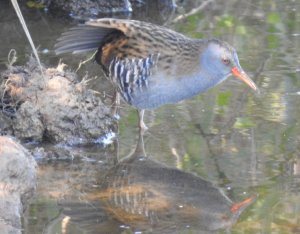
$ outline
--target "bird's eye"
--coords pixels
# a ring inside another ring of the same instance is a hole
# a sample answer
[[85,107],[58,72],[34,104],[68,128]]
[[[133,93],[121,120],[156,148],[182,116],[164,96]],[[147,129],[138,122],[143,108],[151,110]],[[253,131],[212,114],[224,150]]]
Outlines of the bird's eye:
[[222,63],[226,65],[229,65],[230,61],[228,58],[222,58]]

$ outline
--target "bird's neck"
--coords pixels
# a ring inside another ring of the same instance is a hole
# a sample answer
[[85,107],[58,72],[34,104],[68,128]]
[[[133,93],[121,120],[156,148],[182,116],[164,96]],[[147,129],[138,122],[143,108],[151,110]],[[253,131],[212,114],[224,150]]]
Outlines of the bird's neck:
[[138,108],[142,109],[146,109],[158,107],[164,104],[171,103],[176,103],[183,100],[188,99],[216,85],[216,84],[212,78],[208,76],[205,72],[200,72],[190,75],[179,78],[172,82],[168,81],[165,82],[161,82],[157,85],[152,86],[146,91],[143,94],[138,100],[134,100],[133,104]]
[[190,98],[207,90],[213,87],[224,80],[220,77],[221,78],[217,80],[204,70],[199,70],[199,71],[187,77],[183,77],[177,81],[179,82],[175,85],[173,85],[173,90],[179,94],[177,98],[181,100],[185,99]]

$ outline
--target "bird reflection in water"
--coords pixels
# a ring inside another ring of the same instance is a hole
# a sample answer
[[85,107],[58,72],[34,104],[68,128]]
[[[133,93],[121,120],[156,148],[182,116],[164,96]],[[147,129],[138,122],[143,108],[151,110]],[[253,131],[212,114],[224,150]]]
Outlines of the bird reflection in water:
[[95,188],[89,189],[83,199],[89,203],[63,202],[64,214],[70,216],[72,221],[78,222],[78,225],[83,224],[84,230],[93,228],[92,232],[103,233],[116,233],[116,229],[125,228],[133,231],[137,231],[159,233],[172,233],[185,230],[189,230],[204,233],[208,233],[220,229],[229,229],[237,220],[242,211],[255,201],[256,195],[252,196],[240,202],[236,203],[232,202],[222,191],[211,183],[198,176],[170,167],[168,167],[147,157],[144,148],[143,136],[140,134],[135,151],[130,155],[120,161],[108,171]]

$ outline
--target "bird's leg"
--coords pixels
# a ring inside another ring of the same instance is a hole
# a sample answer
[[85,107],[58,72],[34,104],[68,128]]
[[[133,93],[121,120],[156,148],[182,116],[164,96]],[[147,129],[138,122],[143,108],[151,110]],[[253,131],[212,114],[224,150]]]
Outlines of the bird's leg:
[[144,111],[146,110],[143,109],[139,110],[138,108],[139,123],[139,127],[141,131],[144,131],[148,129],[148,128],[145,124],[143,119],[144,115]]
[[113,101],[111,109],[111,114],[114,118],[118,120],[120,117],[118,111],[120,104],[120,96],[119,92],[115,90],[114,96],[113,97]]

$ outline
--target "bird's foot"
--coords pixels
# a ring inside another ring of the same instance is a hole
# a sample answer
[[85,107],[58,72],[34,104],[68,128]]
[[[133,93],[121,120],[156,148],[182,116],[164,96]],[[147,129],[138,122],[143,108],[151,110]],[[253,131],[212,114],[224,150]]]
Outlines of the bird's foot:
[[120,115],[117,113],[113,113],[111,114],[113,118],[113,119],[118,120],[116,121],[120,120]]
[[144,133],[148,128],[145,124],[143,119],[145,110],[141,109],[143,110],[138,110],[139,122],[139,126],[141,133]]
[[120,119],[119,110],[118,106],[113,106],[112,108],[111,106],[110,114],[112,117],[113,118],[116,120],[119,120]]
[[143,133],[148,130],[148,128],[143,121],[140,121],[139,124],[140,131]]
[[120,97],[119,93],[115,91],[113,99],[113,104],[112,104],[110,112],[111,112],[111,116],[116,120],[119,120],[120,118],[119,112],[120,104]]

